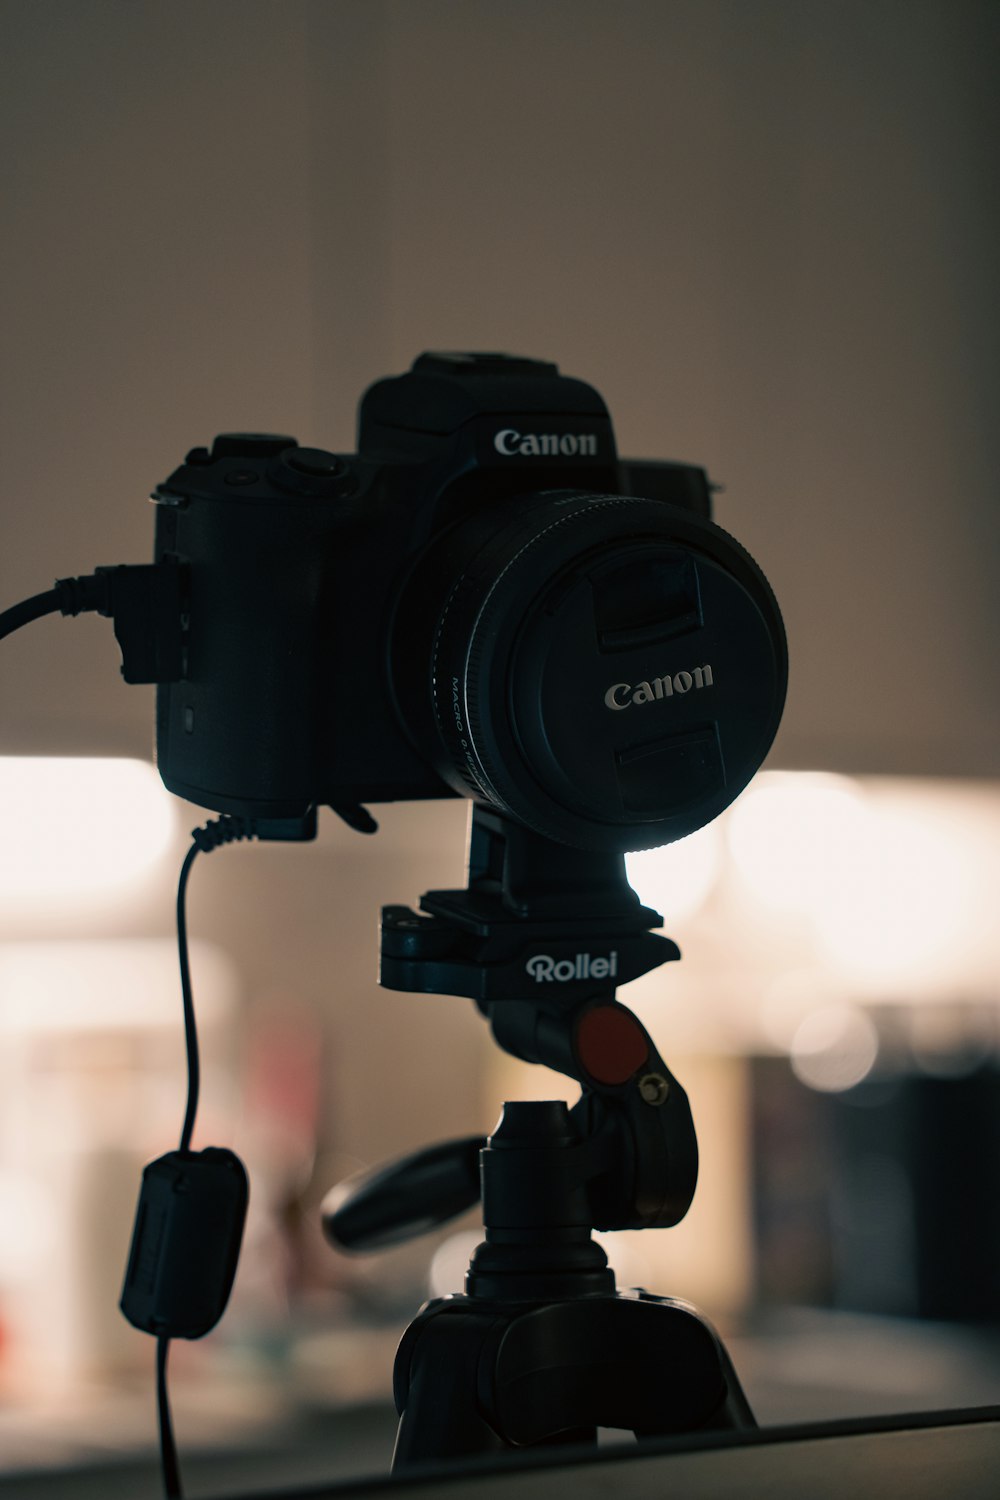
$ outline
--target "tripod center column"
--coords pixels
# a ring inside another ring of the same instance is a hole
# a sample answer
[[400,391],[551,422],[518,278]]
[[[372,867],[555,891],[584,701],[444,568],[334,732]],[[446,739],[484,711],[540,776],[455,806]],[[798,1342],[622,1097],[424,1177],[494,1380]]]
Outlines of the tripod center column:
[[485,1241],[474,1254],[465,1286],[470,1296],[534,1301],[613,1293],[616,1284],[603,1250],[591,1240],[591,1220],[587,1191],[588,1169],[586,1146],[579,1137],[563,1101],[506,1102],[499,1123],[481,1155]]

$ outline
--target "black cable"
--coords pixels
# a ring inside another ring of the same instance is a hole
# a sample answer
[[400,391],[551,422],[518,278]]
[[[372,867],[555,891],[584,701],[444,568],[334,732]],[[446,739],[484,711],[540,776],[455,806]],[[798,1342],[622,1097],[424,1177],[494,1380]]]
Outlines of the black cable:
[[[105,615],[112,614],[112,573],[119,571],[105,568],[91,574],[57,580],[53,588],[30,597],[0,612],[0,640],[28,623],[51,613],[60,612],[65,616],[74,616],[82,612],[95,611]],[[124,568],[125,572],[135,575],[136,569]]]
[[62,610],[64,599],[63,591],[56,587],[31,597],[5,610],[0,613],[0,640],[26,624],[45,615]]
[[95,612],[114,621],[114,632],[122,653],[122,675],[128,684],[180,682],[185,672],[185,639],[184,632],[186,571],[174,558],[165,558],[155,564],[100,566],[91,574],[57,579],[54,588],[25,600],[0,613],[0,639],[44,615],[58,612],[67,617],[85,612]]
[[[190,972],[186,916],[186,891],[191,868],[199,852],[208,852],[222,844],[257,837],[257,828],[252,820],[229,816],[222,816],[191,832],[193,841],[183,861],[178,882],[176,906],[178,953],[182,995],[188,1082],[187,1101],[179,1148],[181,1153],[190,1152],[200,1089],[200,1060]],[[170,1338],[162,1335],[157,1338],[157,1402],[162,1474],[166,1500],[181,1500],[182,1492],[178,1457],[171,1420],[167,1380],[167,1360]]]
[[188,1096],[179,1149],[184,1152],[189,1150],[197,1111],[200,1082],[200,1062],[189,965],[185,904],[188,879],[195,858],[199,852],[209,852],[223,844],[257,838],[257,826],[253,820],[231,815],[223,815],[192,831],[193,842],[183,862],[178,883],[176,917],[188,1076]]
[[197,1109],[200,1084],[200,1062],[190,976],[185,909],[186,886],[192,865],[202,846],[197,841],[192,844],[183,863],[178,883],[176,920],[187,1061],[188,1088],[187,1101],[179,1148],[182,1152],[189,1151]]
[[172,1426],[167,1387],[167,1363],[170,1339],[162,1336],[157,1339],[156,1358],[157,1400],[163,1484],[166,1500],[181,1500],[182,1491],[178,1457]]
[[[191,846],[183,862],[178,883],[176,906],[178,950],[182,995],[188,1086],[187,1101],[180,1141],[180,1151],[189,1151],[197,1109],[200,1084],[200,1061],[190,976],[185,903],[186,889],[190,870],[201,846],[196,840]],[[162,1335],[157,1338],[156,1359],[156,1390],[162,1476],[165,1500],[181,1500],[182,1492],[178,1455],[173,1432],[167,1381],[167,1362],[170,1338]]]

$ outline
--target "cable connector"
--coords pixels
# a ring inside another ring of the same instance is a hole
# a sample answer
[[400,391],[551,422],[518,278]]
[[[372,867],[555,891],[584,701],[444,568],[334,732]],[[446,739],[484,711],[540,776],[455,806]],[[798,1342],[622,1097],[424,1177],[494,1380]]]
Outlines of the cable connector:
[[270,841],[302,842],[311,841],[316,837],[318,822],[316,806],[311,806],[302,817],[276,818],[250,818],[233,814],[224,814],[200,827],[192,830],[192,841],[199,851],[207,853],[225,844],[256,839],[263,842]]
[[163,683],[178,681],[184,676],[184,636],[185,632],[184,569],[176,560],[164,560],[156,564],[99,566],[93,574],[57,580],[54,590],[59,610],[67,617],[90,611],[113,619],[115,635],[122,652],[122,675],[128,684]]
[[258,836],[254,820],[234,815],[225,815],[208,823],[204,826],[192,829],[192,838],[199,851],[207,853],[222,845],[237,841],[251,840]]
[[83,612],[96,612],[106,616],[110,615],[110,588],[106,569],[93,574],[56,580],[55,587],[59,609],[64,616],[75,616]]

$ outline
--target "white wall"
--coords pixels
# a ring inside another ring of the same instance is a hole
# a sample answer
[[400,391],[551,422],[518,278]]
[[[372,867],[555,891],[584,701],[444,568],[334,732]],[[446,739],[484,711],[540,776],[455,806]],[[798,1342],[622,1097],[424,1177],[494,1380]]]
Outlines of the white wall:
[[[777,761],[869,769],[991,774],[997,768],[1000,649],[994,586],[1000,553],[995,487],[997,159],[996,6],[972,0],[536,0],[209,0],[7,0],[2,8],[4,133],[3,418],[5,514],[0,596],[11,601],[62,574],[149,552],[148,488],[192,445],[222,426],[286,428],[314,441],[350,445],[355,401],[367,379],[404,365],[423,347],[491,346],[544,354],[597,384],[611,404],[623,451],[699,460],[727,487],[717,513],[762,560],[788,617],[793,679]],[[120,686],[106,623],[43,621],[0,653],[1,746],[147,747],[148,694]]]
[[[312,316],[304,24],[301,7],[278,8],[261,0],[182,1],[169,5],[102,0],[54,3],[3,6],[4,203],[3,370],[4,539],[0,591],[10,601],[101,563],[145,560],[151,550],[150,487],[218,426],[302,427],[312,395]],[[28,749],[149,749],[149,691],[128,691],[118,682],[117,652],[105,621],[41,622],[6,644],[0,662],[3,704],[0,744]]]
[[524,0],[435,0],[386,8],[385,65],[391,258],[385,285],[395,365],[425,345],[511,347],[550,357],[597,384],[609,401],[623,452],[703,462],[726,487],[716,514],[761,560],[786,615],[791,655],[791,689],[775,762],[861,770],[995,774],[1000,768],[999,522],[996,501],[997,309],[1000,10],[971,0]]

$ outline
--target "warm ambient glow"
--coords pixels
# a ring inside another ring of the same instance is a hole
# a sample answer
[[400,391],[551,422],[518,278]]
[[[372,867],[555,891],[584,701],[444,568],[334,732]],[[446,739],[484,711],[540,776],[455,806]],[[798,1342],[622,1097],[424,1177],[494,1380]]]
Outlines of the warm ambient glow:
[[962,816],[945,791],[887,778],[856,782],[845,777],[816,773],[780,773],[760,777],[729,814],[729,850],[743,885],[764,906],[808,922],[819,960],[838,975],[872,994],[896,986],[909,996],[957,981],[963,957],[976,935],[970,915],[976,888],[984,882],[975,847],[968,835],[969,814]]
[[[101,939],[7,942],[0,945],[0,1039],[14,1035],[44,1036],[70,1032],[85,1034],[101,1031],[121,1035],[158,1030],[181,1033],[182,1016],[176,941],[172,939]],[[225,1017],[234,1001],[236,978],[231,958],[213,944],[196,941],[190,943],[190,961],[196,989],[199,1026],[204,1028]]]
[[719,825],[714,822],[678,842],[663,847],[626,854],[626,869],[629,881],[643,903],[661,913],[669,926],[697,913],[709,895],[719,874],[722,856],[722,839]]
[[934,805],[916,810],[877,804],[867,814],[845,876],[815,916],[816,931],[825,957],[846,977],[874,989],[902,986],[907,994],[930,988],[949,988],[961,983],[966,967],[966,953],[975,934],[968,917],[976,879],[974,851],[962,837],[962,828],[934,816]]
[[[963,1002],[995,1006],[998,951],[994,892],[1000,887],[1000,783],[883,776],[854,777],[824,772],[762,772],[718,821],[677,844],[625,857],[629,876],[642,901],[664,914],[666,932],[679,937],[690,958],[683,974],[640,985],[652,997],[688,987],[683,1013],[707,1018],[722,1018],[750,1045],[748,1026],[764,1045],[791,1051],[799,1024],[810,1012],[849,1001],[863,1006]],[[836,1055],[807,1032],[798,1038],[798,1051],[807,1059],[815,1044],[821,1073]]]
[[728,819],[729,848],[737,871],[759,900],[774,909],[795,912],[821,911],[852,877],[869,813],[858,785],[847,778],[830,773],[769,773],[758,778],[731,809]]
[[155,866],[169,848],[175,825],[174,805],[151,764],[132,759],[86,758],[0,757],[0,817],[5,832],[0,850],[0,908],[16,911],[61,904],[85,905],[120,893]]

